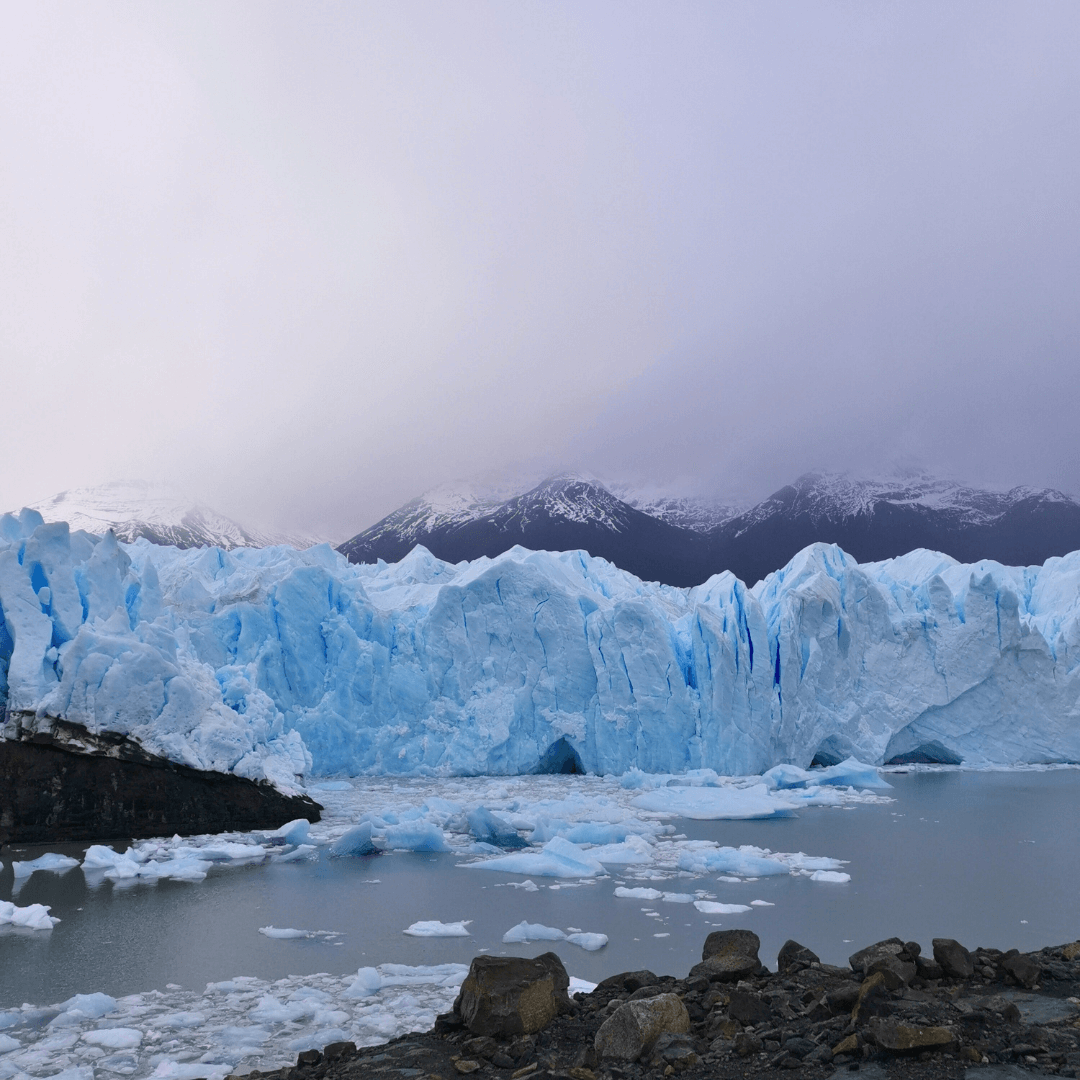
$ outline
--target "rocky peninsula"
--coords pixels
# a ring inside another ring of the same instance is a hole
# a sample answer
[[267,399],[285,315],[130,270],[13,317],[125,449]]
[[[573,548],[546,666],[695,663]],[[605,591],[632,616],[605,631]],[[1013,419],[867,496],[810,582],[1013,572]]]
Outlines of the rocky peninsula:
[[302,1052],[295,1066],[251,1076],[288,1080],[386,1080],[409,1077],[418,1080],[452,1080],[464,1076],[513,1080],[647,1080],[676,1076],[687,1080],[833,1076],[959,1078],[971,1070],[970,1080],[997,1080],[1029,1074],[1080,1076],[1080,941],[1027,954],[980,947],[971,951],[952,939],[935,939],[927,955],[918,944],[891,937],[853,953],[846,968],[828,965],[799,943],[789,940],[779,952],[777,972],[768,971],[758,959],[759,939],[749,930],[714,931],[706,940],[701,961],[682,979],[642,970],[613,974],[589,993],[568,994],[569,978],[554,952],[533,959],[483,956],[475,958],[452,1011],[439,1017],[432,1031],[357,1050],[353,1042]]

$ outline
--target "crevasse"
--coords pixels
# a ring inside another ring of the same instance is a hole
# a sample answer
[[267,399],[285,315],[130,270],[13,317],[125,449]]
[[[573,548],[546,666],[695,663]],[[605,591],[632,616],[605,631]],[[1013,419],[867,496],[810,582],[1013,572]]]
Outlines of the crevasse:
[[860,565],[835,546],[813,545],[751,589],[726,572],[688,590],[647,583],[583,552],[532,552],[517,548],[495,558],[449,566],[419,547],[398,564],[351,565],[329,547],[184,551],[75,533],[28,511],[0,518],[0,700],[7,713],[6,733],[56,717],[99,731],[117,731],[176,761],[290,785],[304,773],[527,773],[563,738],[588,771],[757,773],[781,762],[806,766],[821,751],[878,763],[936,741],[970,765],[1080,760],[1080,552],[1023,569],[987,562],[967,566],[925,549],[885,562]]

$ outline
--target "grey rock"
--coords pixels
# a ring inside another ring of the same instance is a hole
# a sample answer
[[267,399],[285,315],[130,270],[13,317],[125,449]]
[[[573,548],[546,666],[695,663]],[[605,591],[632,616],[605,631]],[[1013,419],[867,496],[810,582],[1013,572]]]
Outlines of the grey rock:
[[693,977],[704,977],[713,982],[737,982],[742,979],[754,977],[761,969],[761,964],[756,958],[735,955],[714,956],[694,966],[689,973]]
[[738,956],[746,957],[758,962],[758,954],[760,947],[760,940],[754,932],[742,929],[715,931],[710,933],[706,939],[702,953],[702,962],[716,957]]
[[917,974],[922,978],[926,980],[939,980],[945,975],[940,964],[935,960],[920,955],[915,959]]
[[326,1062],[344,1061],[356,1056],[357,1052],[357,1048],[355,1042],[351,1041],[339,1041],[331,1043],[324,1047],[323,1052],[323,1057]]
[[885,956],[897,956],[906,951],[903,941],[896,937],[880,941],[857,951],[849,957],[849,964],[853,971],[864,972],[867,965],[875,960]]
[[755,1026],[772,1018],[772,1010],[768,1003],[758,996],[740,991],[733,991],[730,996],[727,1007],[728,1015],[734,1020],[748,1026]]
[[1001,968],[1015,978],[1017,982],[1029,989],[1033,987],[1038,983],[1041,972],[1040,967],[1028,956],[1011,949],[1000,961]]
[[649,1053],[649,1059],[655,1065],[672,1065],[678,1068],[685,1068],[697,1064],[699,1059],[693,1038],[689,1034],[666,1032],[659,1035]]
[[761,1051],[763,1045],[761,1039],[748,1032],[740,1032],[735,1037],[733,1041],[734,1048],[737,1054],[741,1057],[748,1057]]
[[939,964],[946,977],[965,979],[970,979],[974,972],[974,963],[969,951],[953,939],[934,938],[932,943],[935,962]]
[[690,1019],[682,1000],[675,994],[667,993],[651,998],[624,1003],[602,1024],[595,1036],[594,1045],[598,1054],[605,1060],[633,1062],[649,1052],[660,1036],[665,1033],[682,1034],[690,1031]]
[[604,979],[597,985],[597,990],[601,992],[618,991],[626,991],[632,993],[644,987],[657,986],[661,980],[654,973],[646,969],[632,971],[623,972]]
[[955,1043],[955,1037],[952,1032],[945,1028],[936,1026],[909,1026],[886,1020],[877,1019],[872,1021],[867,1030],[868,1038],[881,1049],[890,1054],[916,1055],[923,1052],[950,1049]]
[[782,1045],[784,1051],[801,1059],[805,1057],[815,1050],[816,1046],[812,1041],[806,1038],[797,1036],[787,1038]]
[[825,997],[825,1002],[829,1009],[834,1015],[851,1011],[854,1007],[859,996],[859,986],[853,983],[848,983],[828,992]]
[[567,993],[569,978],[557,954],[549,952],[535,958],[480,956],[474,958],[454,1005],[454,1011],[474,1035],[509,1036],[538,1032],[561,1012],[571,1009]]
[[915,977],[917,970],[916,965],[900,960],[898,956],[892,955],[882,955],[868,963],[864,969],[864,973],[868,976],[881,972],[885,978],[886,987],[891,990],[896,990],[908,986]]
[[809,949],[790,938],[780,949],[777,962],[779,974],[785,974],[811,964],[820,962],[819,957]]

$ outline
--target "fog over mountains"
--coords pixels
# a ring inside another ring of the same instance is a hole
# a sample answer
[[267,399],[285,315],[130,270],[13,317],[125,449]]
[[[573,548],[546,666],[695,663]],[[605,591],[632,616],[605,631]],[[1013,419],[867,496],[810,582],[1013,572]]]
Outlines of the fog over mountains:
[[536,550],[584,549],[642,578],[680,586],[696,585],[724,569],[751,584],[783,565],[798,551],[814,542],[836,543],[861,562],[892,558],[919,547],[943,552],[964,562],[993,559],[1008,565],[1032,565],[1080,548],[1080,504],[1057,490],[1020,487],[1002,492],[968,486],[921,471],[880,478],[862,478],[813,471],[746,509],[702,500],[637,495],[630,487],[619,487],[620,497],[595,479],[574,475],[555,476],[520,494],[502,500],[445,489],[414,499],[338,548],[353,562],[397,561],[419,543],[446,562],[496,556],[516,544]]

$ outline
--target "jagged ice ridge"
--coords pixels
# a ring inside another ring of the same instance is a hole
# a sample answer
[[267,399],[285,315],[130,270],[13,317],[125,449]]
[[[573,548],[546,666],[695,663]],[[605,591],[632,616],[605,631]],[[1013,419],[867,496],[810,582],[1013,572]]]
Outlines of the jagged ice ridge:
[[786,762],[807,766],[820,751],[877,763],[937,741],[972,765],[1080,760],[1080,552],[1021,569],[987,562],[967,566],[923,549],[886,562],[860,565],[835,546],[812,545],[752,589],[725,572],[690,590],[650,584],[582,552],[530,552],[517,548],[495,558],[449,566],[419,547],[398,564],[353,565],[327,547],[181,550],[90,536],[26,511],[0,518],[0,697],[11,723],[48,725],[48,716],[131,736],[153,752],[188,764],[291,785],[303,773],[504,774],[531,772],[555,745],[595,773],[678,772],[701,767],[743,776]]

